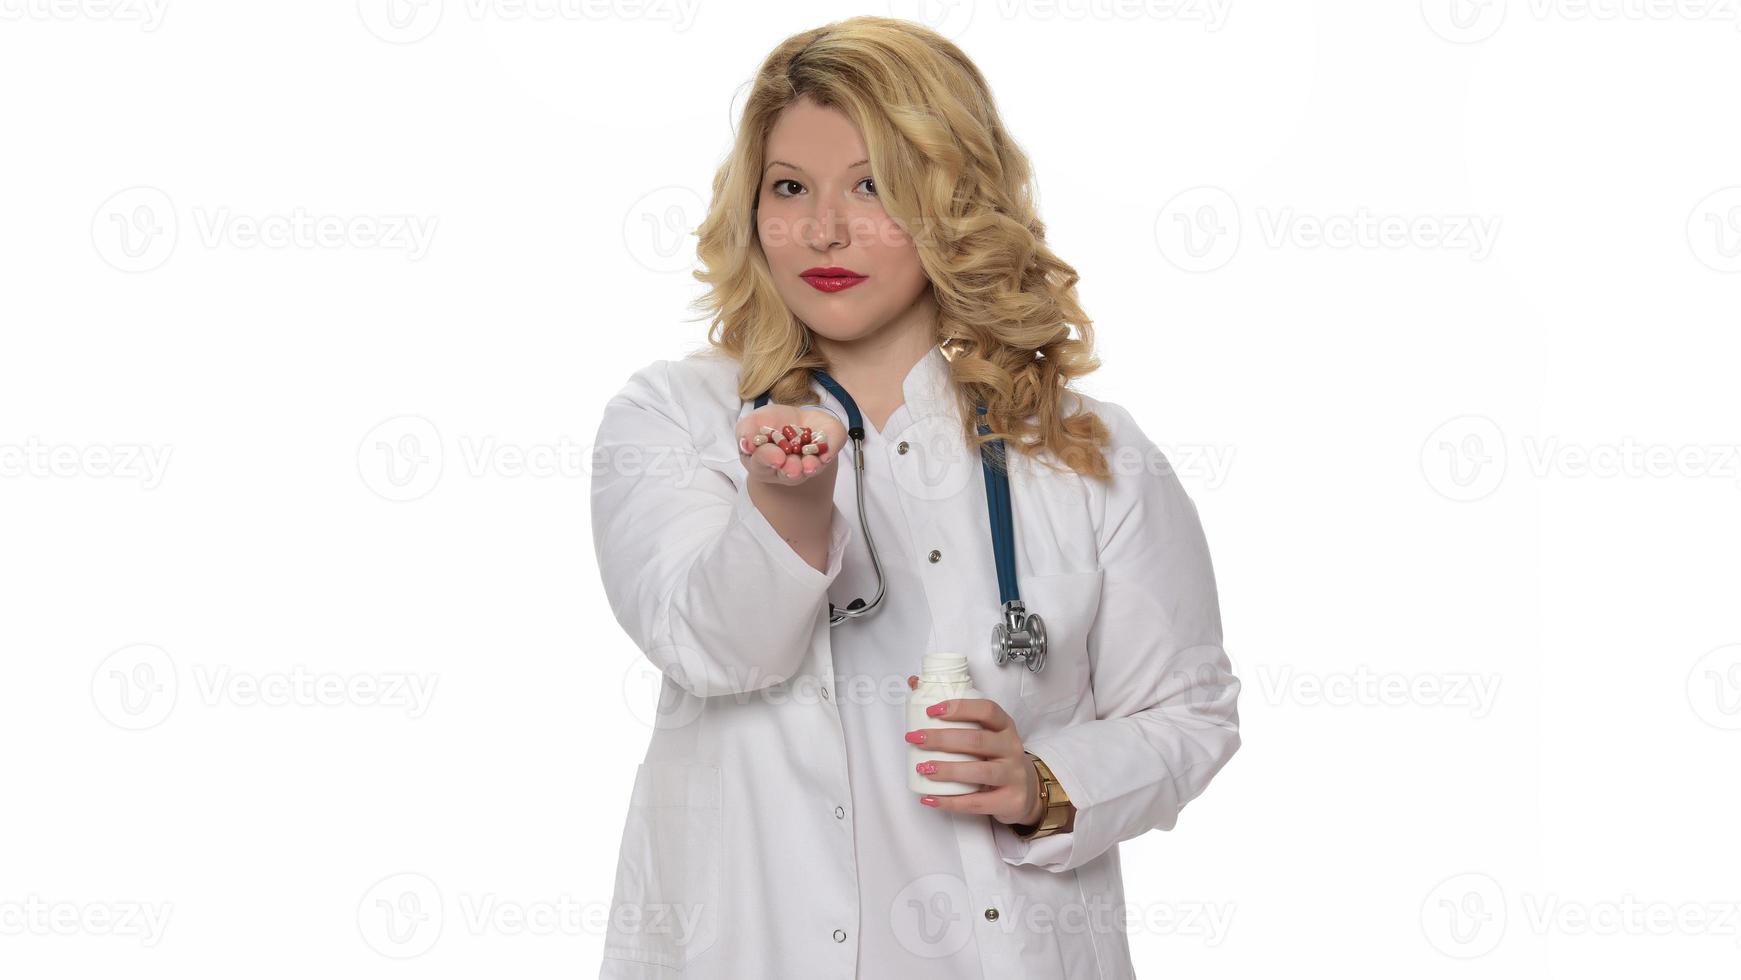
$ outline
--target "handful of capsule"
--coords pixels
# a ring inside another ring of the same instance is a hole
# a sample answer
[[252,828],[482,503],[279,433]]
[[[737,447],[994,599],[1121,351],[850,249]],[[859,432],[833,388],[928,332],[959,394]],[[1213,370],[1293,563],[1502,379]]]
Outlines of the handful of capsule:
[[751,442],[749,451],[771,442],[788,455],[824,455],[829,451],[825,436],[816,433],[809,427],[786,424],[778,430],[770,426],[762,426]]

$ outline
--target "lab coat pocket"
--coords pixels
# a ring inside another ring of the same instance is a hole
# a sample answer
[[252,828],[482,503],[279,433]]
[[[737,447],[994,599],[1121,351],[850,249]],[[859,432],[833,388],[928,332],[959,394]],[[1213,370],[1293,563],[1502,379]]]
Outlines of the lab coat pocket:
[[1028,714],[1039,714],[1075,706],[1085,696],[1090,680],[1090,667],[1087,654],[1087,636],[1096,618],[1100,600],[1103,570],[1033,576],[1020,580],[1020,595],[1028,611],[1038,615],[1045,624],[1047,653],[1039,672],[1027,669],[1026,665],[1018,665],[1022,672],[1019,696]]
[[621,843],[604,956],[680,969],[711,947],[717,937],[722,853],[721,775],[718,766],[642,763],[637,771]]

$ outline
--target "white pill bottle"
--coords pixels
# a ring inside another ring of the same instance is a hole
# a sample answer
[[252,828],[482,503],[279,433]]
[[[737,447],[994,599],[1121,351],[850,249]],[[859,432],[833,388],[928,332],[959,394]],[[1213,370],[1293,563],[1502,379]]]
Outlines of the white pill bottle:
[[[965,655],[940,652],[925,654],[918,682],[908,698],[906,717],[907,731],[931,728],[981,728],[978,722],[937,718],[925,713],[930,705],[949,699],[985,697],[972,684]],[[939,779],[916,771],[917,764],[924,761],[984,761],[982,757],[966,753],[940,751],[909,742],[907,777],[910,789],[921,795],[951,796],[977,792],[985,788],[981,784]]]

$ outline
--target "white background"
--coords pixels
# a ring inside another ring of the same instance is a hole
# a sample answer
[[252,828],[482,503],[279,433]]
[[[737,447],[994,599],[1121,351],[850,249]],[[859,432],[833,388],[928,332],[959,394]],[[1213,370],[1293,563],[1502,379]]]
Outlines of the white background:
[[1077,271],[1105,364],[1082,388],[1127,407],[1179,468],[1208,532],[1241,699],[1244,747],[1176,827],[1122,845],[1139,976],[1248,977],[1311,969],[1349,977],[1733,976],[1741,956],[1741,868],[1735,836],[1741,719],[1737,299],[1741,268],[1741,153],[1733,100],[1741,21],[1735,2],[999,2],[877,5],[434,1],[390,15],[386,3],[0,0],[0,268],[5,269],[0,381],[0,975],[13,976],[595,976],[628,790],[647,740],[656,675],[610,618],[589,542],[587,449],[604,402],[638,366],[695,348],[693,229],[750,73],[782,37],[857,12],[926,17],[978,62],[1036,171],[1049,242]]

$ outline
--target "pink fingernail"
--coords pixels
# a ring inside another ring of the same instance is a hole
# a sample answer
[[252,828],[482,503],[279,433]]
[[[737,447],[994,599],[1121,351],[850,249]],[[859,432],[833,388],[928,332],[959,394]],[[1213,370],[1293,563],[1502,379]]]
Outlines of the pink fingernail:
[[931,796],[923,796],[919,799],[921,803],[928,806],[935,807],[938,805],[937,800]]

